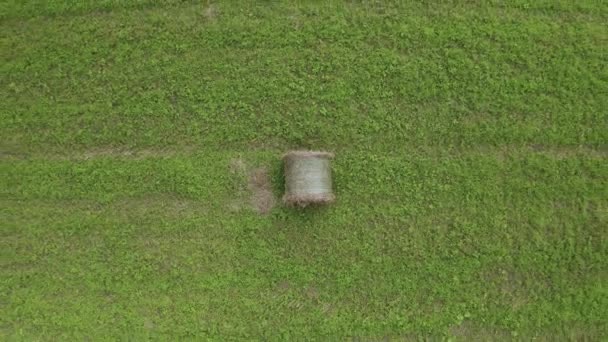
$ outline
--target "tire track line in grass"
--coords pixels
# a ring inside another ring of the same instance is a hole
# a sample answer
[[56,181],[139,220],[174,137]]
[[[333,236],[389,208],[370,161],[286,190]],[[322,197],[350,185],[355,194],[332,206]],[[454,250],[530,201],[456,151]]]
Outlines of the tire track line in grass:
[[[423,156],[437,157],[487,155],[494,155],[504,157],[525,154],[539,154],[559,160],[582,156],[593,159],[601,159],[608,158],[608,146],[549,146],[536,144],[528,145],[481,146],[458,148],[425,147],[417,149],[407,149],[407,154],[418,157]],[[38,152],[30,153],[13,152],[0,149],[0,161],[21,160],[77,161],[83,161],[107,158],[108,159],[134,160],[153,159],[160,159],[176,157],[188,157],[206,153],[210,151],[192,146],[184,147],[160,148],[152,148],[136,149],[116,147],[103,147],[65,153],[52,152],[48,153]],[[369,153],[365,151],[360,151],[356,149],[336,150],[336,154],[349,153]],[[393,157],[397,153],[391,151],[384,154],[389,157]],[[377,154],[382,154],[382,150],[373,152]],[[282,152],[277,150],[277,156]],[[212,153],[218,153],[215,149]]]

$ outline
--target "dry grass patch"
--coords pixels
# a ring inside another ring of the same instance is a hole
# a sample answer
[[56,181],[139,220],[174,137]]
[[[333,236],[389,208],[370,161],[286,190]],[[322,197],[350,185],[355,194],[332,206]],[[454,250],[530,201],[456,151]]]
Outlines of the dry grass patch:
[[229,172],[235,176],[235,185],[234,189],[236,197],[228,204],[228,209],[232,212],[238,212],[248,207],[261,214],[268,214],[276,204],[276,199],[272,191],[272,184],[268,169],[264,167],[260,167],[252,169],[242,158],[234,158],[229,163],[228,168]]
[[266,168],[257,168],[250,173],[248,185],[251,195],[250,201],[255,210],[261,214],[265,214],[269,213],[276,203],[276,200],[272,192],[272,186],[270,177]]

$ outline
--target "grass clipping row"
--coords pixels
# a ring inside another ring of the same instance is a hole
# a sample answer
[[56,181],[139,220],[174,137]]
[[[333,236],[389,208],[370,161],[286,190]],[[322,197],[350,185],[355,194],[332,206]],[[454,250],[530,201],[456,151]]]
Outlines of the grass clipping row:
[[287,153],[283,157],[285,172],[285,186],[286,190],[283,200],[288,205],[304,207],[310,205],[319,205],[332,203],[336,198],[332,191],[331,164],[331,159],[335,156],[330,152],[307,151],[292,151]]

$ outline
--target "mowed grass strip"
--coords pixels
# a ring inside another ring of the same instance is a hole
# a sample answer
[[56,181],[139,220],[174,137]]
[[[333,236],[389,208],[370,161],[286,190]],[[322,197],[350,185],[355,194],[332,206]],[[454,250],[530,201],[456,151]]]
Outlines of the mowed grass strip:
[[[605,310],[601,303],[605,244],[602,222],[606,222],[602,159],[567,158],[561,159],[527,155],[511,156],[480,155],[451,158],[419,158],[343,155],[334,161],[338,202],[331,208],[309,212],[279,207],[264,217],[251,206],[246,177],[258,164],[269,165],[273,185],[281,182],[279,159],[263,155],[218,156],[136,160],[105,159],[80,162],[52,161],[24,161],[10,165],[15,177],[8,174],[3,205],[8,224],[5,231],[6,281],[12,315],[6,318],[11,325],[33,318],[41,307],[49,314],[66,316],[47,323],[50,335],[67,336],[117,330],[112,317],[128,315],[123,327],[138,326],[138,336],[170,336],[178,325],[185,330],[180,334],[232,334],[236,337],[267,336],[277,326],[297,327],[289,336],[337,334],[378,336],[391,332],[414,331],[425,334],[462,333],[462,329],[494,337],[509,336],[514,328],[529,334],[564,334],[582,324],[598,334]],[[102,311],[101,326],[85,319]],[[550,328],[553,321],[563,319],[565,330]],[[569,321],[560,315],[570,311]],[[28,180],[22,185],[12,179]]]
[[[607,335],[608,185],[607,77],[605,48],[607,8],[594,1],[478,2],[436,4],[348,2],[263,4],[129,1],[8,3],[1,4],[3,37],[0,52],[0,203],[1,227],[0,336],[14,340],[94,338],[169,339],[181,338],[290,340],[437,338],[474,339],[600,339]],[[336,151],[333,163],[337,202],[333,206],[304,211],[285,207],[278,201],[284,189],[280,154],[295,147]]]
[[329,150],[364,145],[374,150],[386,145],[400,147],[522,144],[603,146],[608,139],[605,127],[607,102],[605,94],[607,76],[605,66],[605,9],[584,12],[565,4],[534,11],[492,5],[460,4],[426,6],[418,4],[344,4],[240,5],[224,3],[212,5],[198,4],[64,16],[56,18],[38,17],[24,19],[17,17],[6,20],[2,70],[3,77],[2,128],[4,144],[12,151],[56,151],[110,147],[160,148],[194,146],[211,149],[286,148],[323,146]]

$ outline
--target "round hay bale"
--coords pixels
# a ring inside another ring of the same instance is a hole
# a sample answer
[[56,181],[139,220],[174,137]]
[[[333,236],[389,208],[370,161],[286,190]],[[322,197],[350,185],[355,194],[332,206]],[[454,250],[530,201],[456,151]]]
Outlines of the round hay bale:
[[289,205],[295,205],[304,207],[311,204],[327,204],[335,201],[335,196],[332,191],[331,167],[330,162],[334,155],[332,153],[312,151],[293,151],[286,153],[283,157],[285,172],[285,194],[282,200]]

